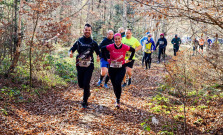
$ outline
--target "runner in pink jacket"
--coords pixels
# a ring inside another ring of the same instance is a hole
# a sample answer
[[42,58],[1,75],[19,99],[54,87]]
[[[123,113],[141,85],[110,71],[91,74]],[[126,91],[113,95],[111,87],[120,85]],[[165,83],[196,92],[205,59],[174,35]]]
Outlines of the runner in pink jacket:
[[[113,86],[114,92],[116,96],[116,107],[119,108],[120,108],[120,100],[122,89],[121,84],[126,72],[125,65],[127,63],[131,61],[135,53],[135,49],[126,45],[121,43],[122,37],[120,36],[122,35],[118,33],[114,35],[114,39],[115,43],[113,44],[107,45],[107,46],[102,48],[102,57],[109,62],[109,75]],[[128,51],[132,52],[130,56],[129,60],[125,60],[125,55],[127,51]],[[106,55],[106,50],[110,52],[110,58],[107,58]]]

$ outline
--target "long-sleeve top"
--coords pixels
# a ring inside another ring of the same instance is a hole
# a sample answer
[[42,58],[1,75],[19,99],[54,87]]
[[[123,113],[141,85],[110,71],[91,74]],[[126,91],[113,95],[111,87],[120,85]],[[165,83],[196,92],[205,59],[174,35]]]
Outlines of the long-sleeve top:
[[179,46],[180,43],[181,45],[181,39],[179,38],[173,38],[171,42],[174,46]]
[[165,48],[167,46],[167,42],[166,38],[162,37],[164,38],[159,38],[156,44],[156,49],[159,45],[159,48]]
[[[114,42],[114,40],[113,39],[109,40],[108,38],[104,38],[102,42],[100,43],[99,48],[101,52],[101,48],[110,44],[113,44]],[[110,55],[109,51],[106,51],[106,55],[109,59]]]
[[[107,62],[107,59],[110,59],[109,63],[110,65],[111,61],[115,61],[122,62],[122,65],[125,64],[125,56],[127,51],[130,51],[131,53],[130,58],[129,56],[129,60],[132,60],[135,53],[135,49],[134,48],[124,44],[121,44],[120,48],[119,46],[118,48],[115,44],[111,44],[105,47],[102,47],[102,56]],[[107,58],[106,56],[106,52],[105,52],[107,49],[110,53],[110,58]]]
[[156,50],[156,47],[154,41],[152,39],[148,40],[148,38],[143,46],[143,48],[144,52],[149,53],[151,53],[152,50]]
[[84,36],[80,38],[74,43],[74,44],[72,48],[69,50],[72,51],[74,53],[77,49],[78,54],[76,58],[76,63],[78,67],[78,64],[79,60],[88,59],[90,59],[92,64],[94,63],[94,59],[93,56],[94,50],[98,56],[99,54],[100,56],[99,48],[97,42],[94,41],[91,37],[87,38]]
[[[143,46],[148,39],[147,35],[146,37],[145,35],[142,39],[141,37],[140,44]],[[153,40],[154,41],[152,37],[151,36],[151,40]]]

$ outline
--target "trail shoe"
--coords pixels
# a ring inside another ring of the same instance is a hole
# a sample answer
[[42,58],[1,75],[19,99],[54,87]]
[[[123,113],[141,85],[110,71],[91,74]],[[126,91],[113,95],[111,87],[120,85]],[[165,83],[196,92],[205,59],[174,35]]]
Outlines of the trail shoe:
[[120,108],[120,104],[116,102],[115,108],[116,107],[118,110]]
[[85,102],[82,103],[82,108],[85,109],[87,108],[88,104]]
[[157,61],[157,64],[161,63],[159,62],[161,61]]
[[105,82],[104,87],[108,89],[109,88],[107,84]]
[[118,110],[120,107],[120,99],[116,99],[116,103],[115,106]]
[[102,81],[100,79],[97,83],[97,87],[101,86]]
[[128,84],[125,83],[121,86],[124,87]]
[[131,83],[131,78],[129,78],[128,83],[129,86]]

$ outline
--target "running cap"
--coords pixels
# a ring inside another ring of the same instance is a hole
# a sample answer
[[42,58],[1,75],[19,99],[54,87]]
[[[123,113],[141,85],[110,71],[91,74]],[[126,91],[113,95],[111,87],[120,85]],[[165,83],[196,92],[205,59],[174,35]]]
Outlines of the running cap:
[[148,34],[148,37],[152,37],[152,35],[150,34]]
[[164,36],[164,33],[161,33],[160,36]]
[[146,35],[149,35],[150,33],[151,32],[146,32]]
[[175,34],[175,37],[177,37],[177,34]]

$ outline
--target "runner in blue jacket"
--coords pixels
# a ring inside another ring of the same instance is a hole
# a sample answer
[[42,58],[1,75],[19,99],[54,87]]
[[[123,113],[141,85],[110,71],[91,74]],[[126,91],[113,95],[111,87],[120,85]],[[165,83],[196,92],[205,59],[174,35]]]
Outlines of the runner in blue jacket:
[[[151,32],[146,32],[146,37],[145,35],[142,39],[141,37],[140,43],[143,47],[145,43],[148,39],[148,36],[150,33]],[[145,56],[145,53],[143,52],[142,62],[142,66],[144,66],[144,64],[145,58],[144,60]],[[153,40],[154,41],[152,37],[150,40]]]
[[152,52],[156,50],[156,47],[154,42],[151,38],[153,37],[151,36],[153,35],[149,34],[147,39],[144,45],[143,46],[144,57],[145,61],[146,68],[147,70],[149,66],[149,70],[151,66],[152,56],[151,58]]

